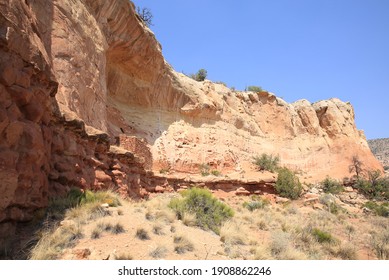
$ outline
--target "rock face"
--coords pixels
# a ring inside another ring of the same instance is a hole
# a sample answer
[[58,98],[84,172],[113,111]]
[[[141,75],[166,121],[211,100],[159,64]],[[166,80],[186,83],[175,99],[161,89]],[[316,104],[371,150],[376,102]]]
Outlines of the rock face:
[[376,157],[383,165],[387,173],[389,172],[389,138],[382,138],[380,139],[373,139],[368,141],[369,146]]
[[[240,178],[253,171],[252,156],[266,152],[280,155],[282,164],[299,171],[306,180],[320,180],[327,175],[340,178],[348,175],[348,167],[353,156],[357,155],[368,169],[383,169],[371,153],[363,134],[355,128],[353,109],[351,105],[335,99],[313,103],[303,100],[289,104],[269,92],[237,92],[209,81],[197,82],[173,70],[163,58],[160,46],[155,37],[136,14],[134,5],[126,0],[72,0],[32,1],[0,0],[0,192],[0,236],[11,233],[12,223],[31,220],[35,210],[47,206],[49,196],[65,193],[72,186],[84,188],[112,188],[120,191],[123,195],[142,196],[147,188],[155,188],[161,181],[154,179],[150,171],[168,170],[172,173],[199,173],[199,166],[204,163],[224,174],[239,174]],[[138,138],[133,152],[141,151],[139,156],[114,145],[121,135]]]

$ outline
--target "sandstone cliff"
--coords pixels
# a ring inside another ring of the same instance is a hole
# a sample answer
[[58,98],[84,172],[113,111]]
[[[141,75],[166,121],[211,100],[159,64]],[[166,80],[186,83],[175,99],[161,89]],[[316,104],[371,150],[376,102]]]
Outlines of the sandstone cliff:
[[129,135],[135,135],[146,139],[152,151],[154,171],[167,165],[172,171],[187,172],[198,172],[198,165],[204,163],[226,172],[250,169],[251,156],[262,152],[279,154],[283,164],[295,169],[307,172],[316,179],[327,175],[338,177],[346,176],[352,156],[357,155],[371,168],[382,168],[372,155],[362,133],[355,128],[353,106],[335,99],[312,104],[305,100],[289,104],[270,93],[234,92],[224,86],[207,81],[199,83],[173,71],[163,58],[160,46],[151,31],[145,27],[135,14],[133,6],[127,1],[82,1],[72,4],[65,1],[54,1],[54,21],[59,27],[53,29],[52,44],[53,69],[59,83],[57,99],[63,113],[71,112],[87,124],[108,132],[110,136],[117,136],[123,131]]
[[[46,206],[49,196],[64,193],[71,186],[86,188],[111,188],[119,190],[123,195],[142,196],[145,191],[163,182],[163,178],[153,176],[149,169],[157,173],[161,169],[170,169],[171,173],[183,174],[174,181],[198,173],[199,165],[207,164],[227,176],[221,184],[238,179],[254,182],[257,175],[251,163],[253,155],[265,152],[280,155],[282,164],[299,171],[305,181],[319,180],[328,175],[339,178],[349,175],[348,169],[352,156],[357,155],[369,169],[383,169],[372,154],[362,133],[355,128],[353,106],[336,99],[312,103],[302,100],[289,104],[269,92],[236,92],[210,81],[198,82],[174,71],[163,58],[161,48],[154,35],[136,15],[134,5],[126,0],[107,1],[103,0],[19,1],[0,0],[0,178],[2,195],[0,201],[0,236],[9,231],[14,222],[31,220],[35,210]],[[125,135],[138,137],[127,146],[120,143]],[[132,153],[122,149],[131,145]],[[113,145],[120,144],[122,148]]]

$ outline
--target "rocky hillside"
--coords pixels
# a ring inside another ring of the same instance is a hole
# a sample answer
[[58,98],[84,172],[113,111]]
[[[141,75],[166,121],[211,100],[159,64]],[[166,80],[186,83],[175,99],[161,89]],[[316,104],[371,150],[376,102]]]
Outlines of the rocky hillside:
[[[237,92],[209,81],[197,82],[173,70],[162,56],[160,44],[136,14],[134,5],[127,0],[84,0],[16,1],[0,0],[0,191],[0,236],[13,235],[16,223],[30,221],[36,216],[36,211],[47,206],[49,197],[65,194],[71,186],[86,189],[114,189],[124,196],[141,197],[152,191],[178,187],[187,182],[201,183],[201,179],[191,177],[199,173],[199,167],[204,164],[220,172],[224,177],[207,184],[215,188],[226,188],[250,185],[252,190],[259,191],[258,187],[267,185],[270,180],[262,180],[252,165],[252,156],[265,152],[279,155],[283,164],[299,172],[304,181],[318,181],[328,175],[339,178],[349,176],[348,167],[353,156],[357,155],[371,169],[383,168],[372,154],[362,133],[355,128],[353,107],[335,98],[313,104],[303,99],[290,105],[270,92]],[[158,174],[162,170],[168,170],[169,177]]]
[[371,149],[371,150],[376,157],[383,165],[386,170],[389,170],[389,138],[380,138],[382,139],[378,139],[368,140],[368,143]]

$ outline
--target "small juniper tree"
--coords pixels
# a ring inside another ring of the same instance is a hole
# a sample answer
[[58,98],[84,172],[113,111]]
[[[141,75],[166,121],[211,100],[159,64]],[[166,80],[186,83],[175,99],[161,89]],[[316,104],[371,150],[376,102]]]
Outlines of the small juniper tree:
[[190,77],[197,81],[204,81],[206,79],[207,75],[207,70],[203,69],[201,69],[195,74],[190,75]]
[[152,26],[153,25],[152,22],[153,16],[150,9],[148,8],[143,8],[137,7],[137,13],[142,20],[146,25],[148,27]]
[[278,178],[276,182],[276,186],[275,187],[277,192],[280,196],[292,199],[297,199],[301,194],[302,190],[302,186],[297,176],[290,170],[286,168],[281,168],[278,172]]

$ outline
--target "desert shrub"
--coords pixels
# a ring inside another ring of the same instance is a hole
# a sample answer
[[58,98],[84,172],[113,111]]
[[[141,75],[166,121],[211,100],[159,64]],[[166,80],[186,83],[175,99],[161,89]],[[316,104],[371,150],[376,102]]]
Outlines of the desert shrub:
[[201,69],[195,74],[188,75],[191,77],[191,78],[195,80],[200,82],[205,80],[207,76],[207,70],[203,69]]
[[165,168],[163,168],[159,170],[159,173],[162,174],[168,174],[170,170],[171,169]]
[[278,168],[279,163],[280,159],[279,156],[275,156],[270,154],[271,155],[264,153],[259,156],[257,156],[253,157],[253,163],[257,166],[260,171],[265,170],[272,172],[276,171]]
[[378,233],[377,233],[372,236],[371,243],[372,248],[374,251],[378,259],[383,260],[389,260],[389,232],[387,231],[382,231]]
[[376,202],[372,201],[369,201],[365,203],[364,206],[365,207],[373,211],[376,215],[384,217],[389,217],[389,203],[382,203],[380,204]]
[[384,170],[387,171],[389,170],[389,166],[384,166]]
[[330,243],[334,241],[335,241],[334,237],[329,233],[320,229],[316,228],[313,228],[311,232],[311,233],[314,237],[319,243]]
[[297,246],[306,250],[309,250],[313,245],[315,241],[314,238],[311,233],[312,229],[312,225],[306,225],[308,226],[301,227],[297,227],[295,230],[293,238],[294,244],[298,245]]
[[221,172],[217,170],[212,170],[211,173],[212,175],[217,176],[217,177],[221,175]]
[[247,209],[252,212],[253,211],[257,209],[263,209],[270,204],[269,200],[260,198],[258,198],[258,199],[243,203],[243,207],[245,207]]
[[97,203],[105,204],[105,203],[112,207],[116,207],[121,205],[120,201],[116,195],[109,191],[98,191],[96,192],[88,190],[85,190],[80,200],[80,204]]
[[257,86],[248,86],[246,90],[249,91],[258,92],[262,92],[263,90],[261,87]]
[[337,181],[328,177],[326,179],[321,182],[322,188],[325,193],[328,193],[337,194],[343,191],[344,189],[342,185]]
[[207,164],[202,164],[199,166],[199,170],[202,176],[208,176],[210,173],[210,166]]
[[149,240],[150,238],[149,234],[148,233],[145,229],[141,228],[140,228],[138,229],[137,229],[136,233],[136,237],[141,240]]
[[68,205],[73,207],[78,205],[79,204],[80,204],[82,198],[84,194],[84,193],[81,189],[75,188],[71,188],[67,194],[67,198],[69,203],[70,204]]
[[184,217],[184,213],[194,214],[196,219],[196,225],[206,230],[210,229],[216,233],[219,233],[220,228],[223,223],[227,220],[232,217],[234,213],[231,208],[214,197],[210,191],[204,189],[196,188],[192,188],[183,192],[182,193],[183,199],[176,198],[171,200],[168,206],[175,211],[178,219],[182,219]]
[[47,211],[48,217],[53,219],[55,220],[59,219],[63,219],[65,214],[66,210],[73,208],[79,205],[84,192],[77,188],[71,188],[67,195],[63,197],[57,197],[49,200]]
[[374,171],[369,171],[368,174],[368,179],[358,179],[354,186],[357,189],[367,197],[371,199],[384,200],[389,200],[389,179],[382,176],[381,172],[378,170]]
[[297,199],[301,194],[302,190],[302,186],[297,176],[290,170],[286,168],[281,168],[278,172],[278,177],[276,183],[276,187],[275,187],[277,192],[280,196],[292,199]]

